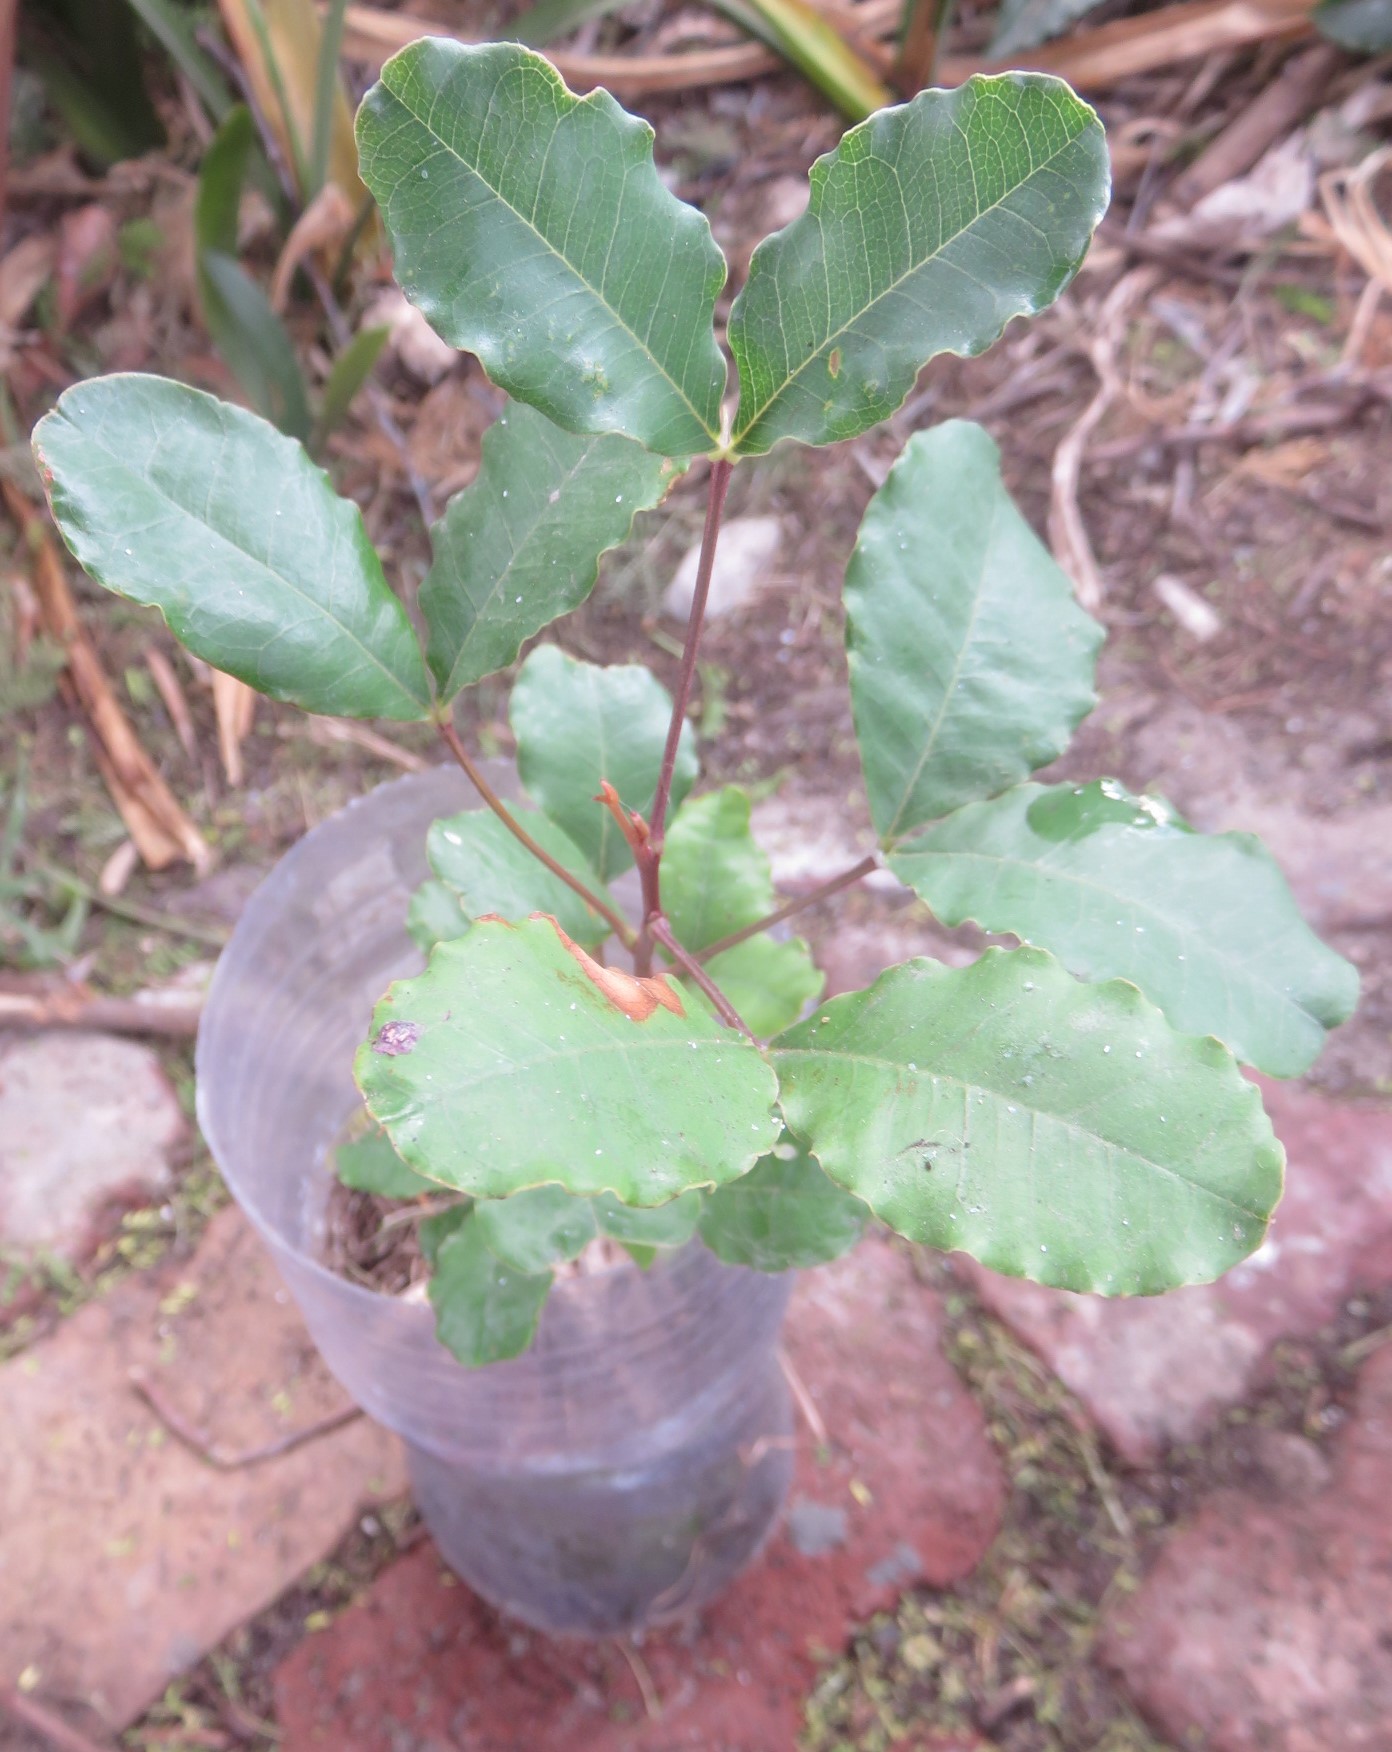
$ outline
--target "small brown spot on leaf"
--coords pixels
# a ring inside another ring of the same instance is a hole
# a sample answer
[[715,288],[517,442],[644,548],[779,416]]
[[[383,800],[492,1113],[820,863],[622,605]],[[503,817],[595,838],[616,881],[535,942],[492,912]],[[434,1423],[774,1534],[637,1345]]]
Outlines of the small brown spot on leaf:
[[418,1041],[421,1031],[421,1025],[411,1021],[393,1021],[383,1025],[372,1045],[373,1052],[389,1056],[400,1056],[410,1053]]
[[663,975],[637,977],[622,970],[601,965],[567,935],[550,915],[534,912],[532,919],[543,919],[551,925],[564,946],[575,959],[585,974],[615,1007],[636,1022],[643,1022],[660,1006],[682,1018],[686,1014],[682,1001]]
[[830,376],[834,379],[839,377],[842,361],[842,354],[840,348],[833,348],[828,357],[828,369]]

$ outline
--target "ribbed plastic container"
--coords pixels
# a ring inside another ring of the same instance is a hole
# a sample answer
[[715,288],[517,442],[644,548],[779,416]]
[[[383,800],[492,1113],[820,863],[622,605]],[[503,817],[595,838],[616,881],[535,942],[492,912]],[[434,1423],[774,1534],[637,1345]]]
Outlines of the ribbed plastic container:
[[477,1592],[535,1626],[555,1633],[610,1634],[692,1609],[720,1590],[753,1556],[774,1522],[791,1478],[791,1407],[776,1352],[790,1280],[724,1266],[695,1242],[644,1273],[631,1266],[560,1282],[547,1304],[533,1349],[515,1361],[467,1371],[437,1343],[430,1307],[376,1294],[329,1271],[319,1260],[331,1177],[326,1147],[360,1103],[351,1076],[352,1055],[387,984],[423,963],[403,925],[410,894],[427,873],[424,844],[431,820],[477,802],[459,773],[443,767],[388,784],[307,834],[257,890],[218,965],[197,1042],[198,1113],[205,1137],[235,1197],[266,1241],[330,1369],[367,1413],[405,1438],[417,1501],[445,1559]]

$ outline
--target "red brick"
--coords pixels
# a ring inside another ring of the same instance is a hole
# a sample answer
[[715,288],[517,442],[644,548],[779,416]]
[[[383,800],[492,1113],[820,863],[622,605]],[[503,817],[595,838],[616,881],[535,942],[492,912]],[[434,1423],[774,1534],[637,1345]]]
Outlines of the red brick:
[[873,1237],[846,1259],[801,1279],[790,1318],[789,1351],[827,1429],[828,1449],[820,1455],[802,1425],[793,1514],[805,1548],[823,1543],[844,1515],[845,1540],[807,1556],[784,1530],[732,1589],[695,1623],[649,1633],[639,1655],[661,1705],[660,1721],[645,1720],[638,1681],[618,1644],[558,1643],[505,1621],[447,1576],[428,1546],[398,1563],[328,1631],[303,1642],[280,1669],[275,1687],[285,1752],[352,1746],[354,1752],[576,1752],[678,1752],[791,1752],[821,1653],[840,1650],[853,1623],[891,1602],[919,1576],[943,1586],[971,1572],[995,1534],[1004,1498],[1003,1478],[979,1410],[941,1354],[939,1298],[917,1283],[908,1251]]
[[1080,1399],[1125,1458],[1148,1464],[1171,1442],[1192,1439],[1210,1425],[1222,1409],[1247,1397],[1277,1339],[1312,1335],[1329,1321],[1351,1294],[1392,1282],[1392,1110],[1336,1103],[1302,1087],[1263,1082],[1263,1098],[1288,1154],[1287,1187],[1267,1241],[1256,1254],[1215,1284],[1184,1289],[1159,1298],[1127,1301],[1078,1296],[999,1276],[968,1261],[961,1262],[986,1304],[1034,1348]]
[[1392,1517],[1392,1346],[1378,1352],[1362,1371],[1355,1416],[1338,1441],[1332,1480],[1318,1495],[1272,1503],[1228,1490],[1209,1499],[1190,1526],[1172,1539],[1136,1597],[1112,1613],[1102,1647],[1143,1708],[1175,1743],[1214,1752],[1392,1752]]
[[187,1132],[187,1123],[157,1056],[146,1045],[97,1033],[59,1032],[0,1044],[0,1241],[25,1253],[43,1249],[74,1260],[92,1249],[104,1207],[110,1203],[146,1202],[167,1184],[169,1151]]
[[173,1678],[242,1621],[267,1605],[341,1539],[361,1501],[405,1488],[397,1440],[362,1419],[280,1458],[237,1471],[217,1471],[171,1438],[129,1384],[128,1369],[143,1366],[187,1419],[234,1452],[264,1444],[343,1405],[259,1241],[236,1210],[216,1217],[193,1259],[126,1282],[0,1369],[0,1688],[31,1666],[38,1674],[38,1696],[70,1702],[103,1729],[118,1729],[149,1706]]

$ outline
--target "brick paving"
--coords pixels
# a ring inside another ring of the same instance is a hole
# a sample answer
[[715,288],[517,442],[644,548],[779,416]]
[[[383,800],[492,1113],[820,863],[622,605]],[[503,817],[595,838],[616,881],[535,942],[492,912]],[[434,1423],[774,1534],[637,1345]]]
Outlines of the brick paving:
[[1109,1300],[1071,1294],[999,1276],[965,1260],[963,1267],[987,1305],[1039,1354],[1079,1398],[1122,1456],[1136,1464],[1152,1463],[1171,1442],[1190,1441],[1209,1428],[1223,1409],[1244,1399],[1261,1379],[1272,1345],[1279,1339],[1312,1337],[1354,1293],[1392,1283],[1392,1108],[1338,1103],[1305,1088],[1263,1081],[1263,1098],[1288,1155],[1286,1190],[1263,1248],[1215,1284],[1191,1287],[1155,1299]]
[[185,1418],[234,1452],[265,1444],[343,1405],[342,1391],[328,1377],[260,1244],[238,1212],[228,1209],[215,1218],[193,1259],[128,1280],[103,1299],[86,1306],[0,1371],[0,1690],[26,1672],[38,1695],[62,1704],[77,1721],[106,1732],[126,1725],[231,1629],[266,1606],[339,1541],[363,1501],[402,1492],[405,1474],[396,1440],[362,1419],[278,1459],[236,1470],[215,1470],[174,1439],[129,1385],[131,1367],[146,1369]]
[[43,1249],[72,1261],[91,1249],[105,1207],[114,1202],[139,1204],[159,1195],[169,1181],[169,1152],[188,1132],[187,1122],[156,1054],[142,1044],[93,1032],[60,1032],[28,1038],[0,1035],[0,1245],[24,1254]]
[[661,1715],[648,1718],[638,1675],[617,1643],[556,1642],[507,1621],[452,1581],[429,1546],[399,1561],[327,1631],[302,1642],[276,1676],[276,1699],[285,1752],[352,1746],[354,1752],[664,1752],[685,1748],[731,1752],[790,1752],[800,1728],[803,1702],[816,1679],[817,1657],[837,1653],[856,1622],[893,1602],[915,1580],[947,1585],[972,1571],[999,1527],[1005,1485],[978,1408],[942,1355],[940,1297],[917,1282],[908,1250],[873,1237],[853,1254],[800,1280],[789,1319],[788,1352],[828,1432],[821,1451],[803,1423],[790,1515],[768,1549],[719,1601],[694,1623],[649,1634],[637,1658]]
[[[906,1247],[874,1236],[847,1259],[800,1280],[787,1345],[815,1412],[800,1421],[797,1477],[784,1524],[748,1572],[695,1622],[651,1632],[638,1647],[553,1642],[502,1617],[446,1573],[427,1539],[394,1563],[325,1629],[307,1633],[276,1670],[273,1695],[285,1752],[350,1746],[353,1752],[628,1752],[791,1752],[821,1661],[840,1653],[852,1628],[920,1582],[945,1587],[973,1572],[1001,1522],[1006,1486],[979,1407],[943,1355],[944,1307]],[[192,1259],[131,1278],[0,1369],[0,1688],[25,1673],[44,1702],[90,1732],[110,1734],[145,1709],[171,1678],[285,1591],[336,1544],[364,1502],[405,1488],[395,1441],[362,1420],[264,1466],[215,1471],[180,1445],[129,1388],[128,1369],[145,1367],[187,1419],[231,1450],[257,1446],[341,1404],[255,1237],[235,1212],[223,1212]],[[1108,1604],[1101,1652],[1160,1735],[1187,1752],[1392,1752],[1392,1349],[1372,1336],[1348,1420],[1327,1450],[1292,1432],[1253,1426],[1241,1487],[1211,1491],[1159,1546],[1136,1593]],[[959,1261],[983,1298],[1074,1392],[1123,1465],[1154,1466],[1264,1387],[1279,1340],[1314,1340],[1354,1297],[1392,1287],[1392,1109],[1333,1101],[1305,1086],[1264,1088],[1290,1159],[1288,1194],[1267,1247],[1221,1283],[1150,1302],[1106,1303],[999,1279]],[[909,1752],[991,1752],[987,1740],[918,1738]],[[850,959],[889,947],[866,925]],[[157,1100],[149,1108],[173,1141],[179,1131]],[[843,981],[862,984],[875,970],[847,966]]]
[[1179,1745],[1214,1752],[1387,1752],[1392,1746],[1392,1407],[1392,1344],[1363,1365],[1353,1419],[1340,1436],[1331,1476],[1321,1489],[1313,1475],[1276,1480],[1266,1499],[1229,1490],[1213,1494],[1191,1523],[1171,1539],[1136,1597],[1112,1611],[1104,1649],[1146,1711]]

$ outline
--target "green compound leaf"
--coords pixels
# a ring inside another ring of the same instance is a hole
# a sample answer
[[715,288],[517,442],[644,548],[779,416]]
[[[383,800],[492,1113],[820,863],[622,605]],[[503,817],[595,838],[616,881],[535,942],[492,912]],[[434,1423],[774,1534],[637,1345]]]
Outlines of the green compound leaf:
[[[693,953],[768,915],[779,905],[766,856],[753,838],[750,825],[751,804],[747,791],[731,786],[686,801],[668,828],[662,863],[662,904],[679,943]],[[769,1037],[800,1017],[805,1004],[819,994],[825,981],[802,939],[778,941],[762,934],[719,954],[708,965],[708,971],[754,1034]]]
[[764,1157],[749,1173],[706,1196],[699,1226],[702,1241],[723,1262],[771,1273],[806,1268],[838,1258],[858,1242],[870,1213],[865,1203],[838,1187],[803,1147],[787,1139],[776,1151]]
[[1135,797],[1114,781],[1104,780],[1083,787],[1023,785],[990,802],[967,806],[894,851],[889,866],[924,899],[943,923],[954,926],[971,919],[992,933],[1010,933],[1056,954],[1075,975],[1092,980],[1121,976],[1140,986],[1181,1033],[1217,1035],[1243,1060],[1274,1076],[1298,1076],[1316,1059],[1327,1031],[1349,1017],[1358,997],[1358,972],[1309,931],[1275,862],[1255,838],[1239,833],[1205,836],[1191,832],[1162,800]]
[[882,111],[848,132],[836,150],[812,166],[810,203],[804,215],[759,245],[731,314],[728,335],[739,373],[741,398],[731,447],[739,454],[760,454],[785,437],[820,444],[856,436],[892,414],[906,399],[922,366],[941,351],[973,356],[992,344],[1012,317],[1033,314],[1050,304],[1074,276],[1108,202],[1109,168],[1103,130],[1094,112],[1061,81],[1040,74],[973,78],[956,91],[925,90],[910,103]]
[[700,1192],[690,1191],[660,1206],[638,1209],[628,1206],[609,1194],[602,1194],[591,1201],[596,1221],[602,1233],[628,1247],[654,1248],[682,1246],[695,1231],[703,1206]]
[[1219,1041],[1178,1035],[1134,985],[1081,985],[1041,950],[991,951],[963,970],[920,959],[889,970],[870,989],[831,1000],[772,1046],[786,1121],[835,1181],[864,1199],[878,1217],[912,1240],[966,1252],[992,1269],[1069,1290],[1148,1295],[1219,1276],[1259,1245],[1281,1190],[1283,1155],[1255,1090]]
[[435,1311],[437,1338],[463,1365],[475,1367],[516,1357],[529,1348],[553,1280],[550,1272],[522,1273],[510,1269],[489,1249],[476,1213],[470,1213],[437,1248],[428,1294]]
[[433,532],[434,559],[419,596],[430,631],[427,658],[445,701],[460,689],[514,662],[524,641],[583,602],[595,584],[600,555],[626,539],[635,513],[660,501],[673,475],[671,465],[621,436],[573,437],[532,409],[513,404],[484,435],[479,473],[472,484],[454,497]]
[[584,961],[564,943],[550,919],[535,918],[516,926],[481,920],[463,938],[438,945],[424,975],[396,983],[375,1011],[370,1039],[359,1050],[354,1071],[371,1110],[408,1164],[439,1184],[491,1199],[554,1181],[581,1197],[609,1190],[632,1206],[661,1205],[691,1187],[722,1183],[743,1173],[776,1139],[774,1074],[756,1047],[691,1004],[679,1015],[654,998],[654,987]]
[[475,1219],[490,1251],[510,1269],[526,1275],[549,1271],[552,1266],[575,1258],[599,1232],[590,1202],[571,1195],[558,1186],[540,1186],[521,1191],[505,1199],[484,1199],[475,1204]]
[[400,1159],[386,1134],[378,1129],[361,1138],[341,1144],[334,1150],[333,1157],[337,1178],[347,1188],[396,1199],[409,1199],[437,1190],[434,1183],[421,1178]]
[[301,447],[259,417],[198,391],[156,376],[114,375],[85,382],[66,392],[34,432],[34,451],[59,529],[79,561],[101,584],[131,601],[160,608],[175,635],[196,655],[272,697],[329,715],[417,720],[430,715],[430,682],[405,610],[389,589],[356,505],[340,497]]
[[[639,666],[603,667],[569,658],[556,647],[543,644],[530,654],[519,672],[510,700],[510,720],[517,742],[518,769],[525,789],[581,850],[605,882],[633,864],[632,854],[612,814],[595,800],[603,780],[610,782],[626,806],[646,815],[651,809],[672,709],[672,698],[648,670]],[[674,808],[688,792],[697,772],[695,739],[688,723],[684,728],[673,778],[672,801]]]
[[704,217],[666,190],[653,165],[651,127],[625,113],[603,89],[577,99],[544,57],[514,44],[464,45],[426,38],[393,56],[363,103],[357,125],[363,178],[383,210],[401,286],[447,342],[475,353],[494,382],[571,432],[621,432],[661,455],[677,457],[710,450],[717,442],[727,368],[714,339],[713,312],[727,270]]
[[418,947],[427,954],[437,943],[465,935],[473,920],[462,908],[457,893],[444,882],[432,878],[421,883],[412,896],[407,915],[407,930]]
[[[491,913],[516,923],[536,912],[551,914],[570,938],[590,948],[599,945],[611,930],[574,891],[542,864],[490,810],[476,810],[436,821],[429,830],[426,853],[435,876],[455,895],[467,920]],[[541,847],[603,899],[610,899],[583,855],[563,831],[536,809],[513,806],[510,812]]]
[[1104,630],[1077,606],[1068,580],[1015,507],[1000,478],[998,449],[982,427],[952,420],[913,437],[867,509],[846,576],[847,647],[854,718],[874,824],[886,845],[966,802],[997,793],[1059,755],[1094,702],[1093,673]]

